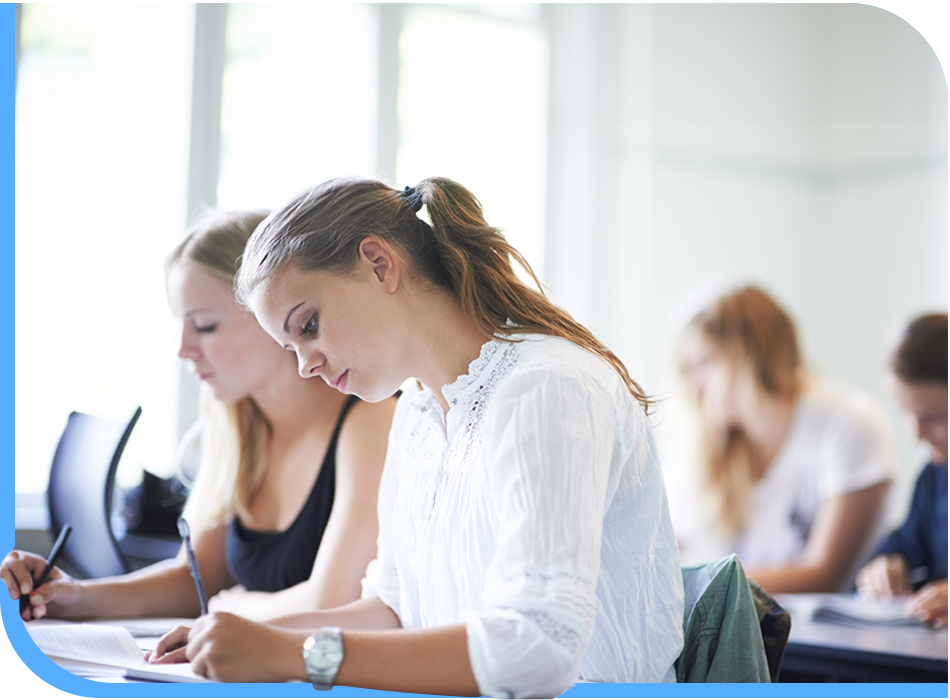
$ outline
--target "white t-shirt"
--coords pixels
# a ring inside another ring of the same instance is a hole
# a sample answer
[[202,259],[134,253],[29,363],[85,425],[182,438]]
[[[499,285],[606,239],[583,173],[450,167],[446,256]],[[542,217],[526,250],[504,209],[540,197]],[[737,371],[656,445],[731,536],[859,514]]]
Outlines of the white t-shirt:
[[681,543],[684,562],[710,561],[735,551],[747,568],[782,566],[796,561],[803,553],[809,532],[822,500],[854,492],[887,481],[896,473],[897,457],[888,423],[882,409],[873,397],[855,389],[825,381],[812,384],[798,400],[788,433],[775,458],[752,491],[746,530],[735,538],[726,537],[715,525],[714,504],[698,490],[703,481],[694,470],[692,477],[672,476],[668,482],[673,508],[674,526]]
[[682,648],[683,594],[680,565],[649,420],[608,363],[567,341],[543,336],[519,336],[524,342],[488,341],[467,373],[442,390],[451,407],[446,417],[428,388],[411,388],[403,394],[396,409],[379,494],[380,533],[377,556],[364,579],[364,597],[378,595],[399,617],[404,629],[466,623],[470,661],[481,692],[496,697],[550,697],[561,693],[577,680],[612,682],[676,681],[673,665]]

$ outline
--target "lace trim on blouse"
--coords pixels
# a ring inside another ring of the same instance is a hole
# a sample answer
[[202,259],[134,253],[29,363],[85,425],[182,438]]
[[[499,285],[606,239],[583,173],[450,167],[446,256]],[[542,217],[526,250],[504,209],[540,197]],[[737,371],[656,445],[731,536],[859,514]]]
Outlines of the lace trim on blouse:
[[537,610],[523,612],[524,617],[528,618],[541,630],[544,635],[568,651],[572,655],[577,653],[581,646],[582,642],[581,636],[573,629],[558,622],[545,612]]

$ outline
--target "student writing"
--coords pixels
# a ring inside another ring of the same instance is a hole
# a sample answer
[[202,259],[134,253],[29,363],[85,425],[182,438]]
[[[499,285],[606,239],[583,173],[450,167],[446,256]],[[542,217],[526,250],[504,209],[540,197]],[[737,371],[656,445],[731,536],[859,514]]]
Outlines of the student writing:
[[887,421],[875,399],[853,388],[821,378],[806,370],[792,319],[770,295],[757,286],[745,285],[726,289],[707,302],[689,321],[681,336],[679,358],[690,402],[695,409],[697,454],[669,486],[674,507],[674,522],[685,559],[709,560],[737,552],[749,576],[771,592],[810,592],[842,590],[848,584],[877,525],[896,459]]
[[947,313],[919,316],[904,327],[889,360],[888,387],[901,409],[916,438],[925,442],[929,452],[929,461],[917,479],[909,511],[904,523],[878,545],[874,558],[857,573],[856,581],[859,592],[868,598],[886,598],[908,596],[906,606],[909,615],[946,627],[948,619],[948,542],[948,492],[947,471],[948,449],[948,387],[947,383],[948,331]]
[[[285,612],[334,607],[358,598],[366,565],[375,555],[377,491],[395,399],[369,404],[344,395],[323,382],[308,382],[297,375],[294,357],[276,344],[235,301],[231,292],[234,271],[249,236],[265,212],[225,212],[199,223],[173,252],[167,261],[167,286],[171,307],[181,322],[180,354],[202,385],[203,411],[206,418],[200,471],[184,512],[192,528],[195,554],[213,610],[230,610],[252,618],[268,618]],[[46,583],[34,591],[31,583],[46,563],[39,556],[13,551],[1,562],[0,574],[12,598],[30,597],[24,620],[46,616],[65,618],[198,615],[198,602],[184,554],[124,576],[86,581],[74,580],[55,567]]]
[[336,610],[285,617],[265,626],[226,614],[211,614],[189,629],[176,629],[157,645],[154,656],[190,660],[195,671],[220,680],[267,681],[308,678],[323,689],[335,683],[396,691],[541,698],[561,693],[576,680],[624,682],[675,681],[673,665],[682,648],[683,596],[681,572],[646,407],[650,403],[618,358],[566,313],[517,278],[512,261],[527,263],[483,217],[479,203],[467,189],[446,178],[431,178],[401,192],[374,180],[336,179],[307,191],[269,217],[252,238],[236,287],[269,334],[298,356],[299,371],[370,401],[382,400],[411,377],[417,382],[400,397],[380,489],[378,557],[369,567],[362,600]]

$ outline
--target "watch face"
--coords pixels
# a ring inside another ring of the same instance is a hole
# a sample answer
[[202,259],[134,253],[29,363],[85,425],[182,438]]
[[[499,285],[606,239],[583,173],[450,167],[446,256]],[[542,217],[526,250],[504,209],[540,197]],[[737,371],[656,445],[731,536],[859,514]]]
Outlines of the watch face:
[[310,660],[314,667],[320,670],[333,668],[339,665],[343,658],[343,651],[339,639],[334,639],[323,638],[321,639],[316,639],[310,651]]

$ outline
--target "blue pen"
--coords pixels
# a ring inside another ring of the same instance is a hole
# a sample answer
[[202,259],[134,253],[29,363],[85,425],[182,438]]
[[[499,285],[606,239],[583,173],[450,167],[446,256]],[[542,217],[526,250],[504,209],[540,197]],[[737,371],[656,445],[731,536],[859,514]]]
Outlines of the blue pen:
[[190,570],[195,586],[197,595],[199,602],[201,615],[206,615],[208,611],[207,601],[200,573],[191,543],[190,536],[190,529],[187,521],[183,518],[179,518],[178,523],[178,529],[183,541]]

